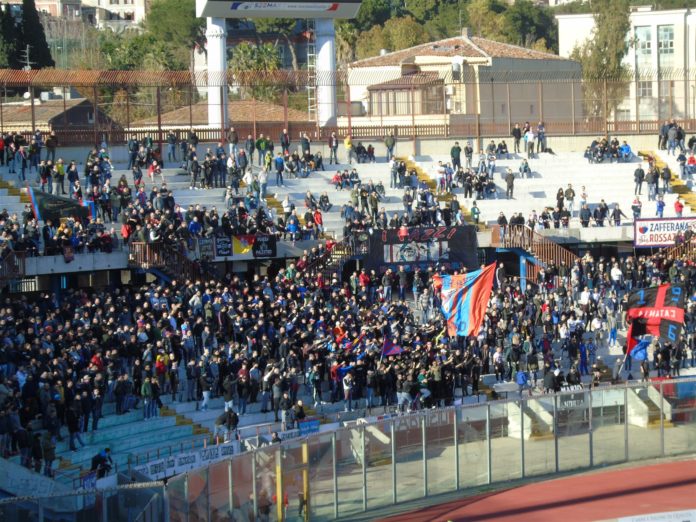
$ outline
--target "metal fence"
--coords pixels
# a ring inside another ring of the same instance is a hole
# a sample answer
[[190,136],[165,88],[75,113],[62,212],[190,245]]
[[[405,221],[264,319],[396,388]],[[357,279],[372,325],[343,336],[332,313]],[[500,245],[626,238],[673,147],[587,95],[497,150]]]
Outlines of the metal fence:
[[[472,493],[482,486],[506,487],[512,480],[546,478],[554,474],[693,453],[696,440],[696,377],[591,389],[568,389],[557,393],[427,411],[381,419],[269,445],[170,479],[163,492],[157,484],[150,497],[133,500],[131,489],[118,489],[112,499],[79,507],[76,519],[125,520],[125,505],[144,520],[183,522],[230,519],[243,520],[261,519],[281,521],[298,515],[307,520],[350,519],[358,514],[422,498],[450,492]],[[50,499],[0,500],[0,516],[5,520],[47,521],[60,519],[54,515],[57,508]],[[80,494],[91,499],[95,492]]]
[[[86,71],[52,70],[26,71],[0,70],[0,133],[55,129],[60,146],[124,142],[133,135],[141,139],[148,135],[157,143],[165,142],[170,131],[183,140],[191,127],[196,128],[201,142],[225,141],[230,124],[235,127],[242,142],[248,135],[258,137],[261,133],[277,141],[282,130],[287,128],[293,140],[306,133],[312,140],[326,141],[332,132],[362,140],[382,140],[389,132],[402,139],[508,136],[515,123],[544,121],[549,136],[579,136],[656,134],[664,120],[676,119],[687,131],[696,128],[696,71],[673,70],[659,74],[630,74],[618,79],[583,80],[578,71],[560,72],[493,73],[455,78],[450,74],[436,74],[425,83],[395,81],[390,72],[356,69],[329,74],[303,71],[238,72],[220,76],[182,71]],[[228,122],[209,126],[208,114],[221,114],[222,106],[208,106],[207,99],[228,99]],[[318,122],[323,103],[332,105],[331,113],[337,115],[328,124]],[[330,86],[330,96],[317,96],[317,92]]]

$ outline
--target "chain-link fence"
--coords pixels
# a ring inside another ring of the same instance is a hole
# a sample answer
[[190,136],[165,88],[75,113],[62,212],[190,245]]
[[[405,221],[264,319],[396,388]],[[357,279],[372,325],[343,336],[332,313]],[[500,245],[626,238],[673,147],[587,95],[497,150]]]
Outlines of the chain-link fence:
[[349,134],[355,139],[381,139],[389,133],[405,139],[436,139],[446,137],[479,138],[509,136],[514,125],[528,122],[534,127],[543,120],[547,134],[555,136],[588,136],[656,134],[665,120],[675,119],[684,129],[693,130],[696,119],[696,71],[672,71],[668,74],[630,75],[620,79],[585,80],[578,71],[551,73],[492,73],[456,76],[436,71],[409,74],[360,68],[332,73],[303,71],[233,72],[218,75],[180,71],[140,71],[0,70],[0,133],[55,130],[58,141],[63,146],[125,142],[131,136],[152,137],[154,142],[165,143],[170,132],[182,141],[193,127],[202,142],[228,141],[233,127],[240,141],[263,134],[276,141],[285,128],[294,139],[305,134],[313,140],[327,140],[333,131],[341,139]]

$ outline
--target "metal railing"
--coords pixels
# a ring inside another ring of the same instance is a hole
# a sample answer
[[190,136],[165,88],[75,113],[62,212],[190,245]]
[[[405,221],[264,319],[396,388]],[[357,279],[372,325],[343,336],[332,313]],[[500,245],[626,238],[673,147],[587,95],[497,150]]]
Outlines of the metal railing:
[[693,259],[696,254],[696,238],[692,238],[687,241],[681,244],[672,247],[666,250],[666,255],[675,259],[682,259],[686,257],[688,259]]
[[210,442],[211,438],[211,434],[204,434],[171,444],[165,444],[155,450],[137,453],[129,453],[128,458],[128,467],[144,465],[153,460],[157,460],[164,457],[170,457],[177,454],[195,450],[201,448],[205,448],[211,445],[217,445],[218,442]]
[[[566,267],[571,268],[579,258],[569,250],[539,234],[525,225],[510,225],[506,226],[494,225],[491,232],[491,246],[498,248],[518,248],[527,251],[546,265],[553,262],[557,267],[564,263]],[[538,271],[538,265],[530,264],[529,269]],[[537,273],[527,274],[531,277],[535,277]]]
[[[517,479],[543,479],[560,472],[568,473],[612,465],[694,453],[693,434],[696,429],[696,377],[592,388],[568,387],[558,393],[519,397],[512,399],[369,419],[364,422],[261,447],[169,479],[163,492],[155,482],[152,490],[163,494],[161,509],[150,509],[151,496],[137,504],[133,517],[148,509],[148,520],[209,520],[212,513],[225,513],[234,520],[252,514],[271,514],[269,520],[284,520],[287,513],[298,513],[302,504],[304,520],[335,520],[439,494],[457,492],[465,495],[484,485],[490,489],[509,487]],[[13,521],[19,507],[41,522],[51,519],[42,510],[58,507],[44,497],[0,500],[0,517]],[[117,520],[129,489],[114,490],[118,500],[101,503],[101,520]],[[93,513],[95,504],[86,501],[65,506],[81,513]],[[104,492],[78,492],[88,500]]]
[[9,251],[0,261],[0,284],[5,284],[11,280],[23,278],[26,272],[25,265],[25,252],[21,251]]
[[180,251],[175,247],[160,241],[151,243],[134,242],[130,243],[129,261],[129,265],[147,270],[152,269],[168,270],[177,278],[183,280],[195,280],[201,277],[201,270],[199,264],[189,259],[186,254]]

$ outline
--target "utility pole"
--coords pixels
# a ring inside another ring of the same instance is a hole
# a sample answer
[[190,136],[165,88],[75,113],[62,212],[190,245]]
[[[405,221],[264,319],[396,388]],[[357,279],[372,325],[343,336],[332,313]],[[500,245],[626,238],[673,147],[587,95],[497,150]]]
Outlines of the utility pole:
[[22,56],[20,60],[24,65],[23,70],[31,70],[31,66],[35,64],[37,62],[32,62],[30,59],[30,49],[31,47],[28,43],[23,51],[21,51]]

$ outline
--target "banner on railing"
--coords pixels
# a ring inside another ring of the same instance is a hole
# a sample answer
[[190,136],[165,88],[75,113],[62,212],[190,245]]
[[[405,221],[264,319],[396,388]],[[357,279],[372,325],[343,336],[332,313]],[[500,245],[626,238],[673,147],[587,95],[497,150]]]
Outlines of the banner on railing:
[[475,269],[479,267],[477,252],[478,246],[475,226],[443,227],[422,227],[393,229],[373,232],[372,234],[362,233],[356,238],[356,242],[361,243],[368,242],[370,246],[365,261],[365,268],[378,270],[384,273],[389,267],[396,271],[402,264],[409,272],[417,267],[424,269],[437,264],[446,269],[459,268]]
[[200,449],[150,461],[144,465],[135,467],[135,471],[143,474],[149,477],[153,480],[159,480],[214,463],[240,453],[240,443],[237,439],[226,443],[215,445]]
[[198,239],[198,253],[200,258],[228,257],[237,256],[242,259],[263,258],[273,258],[277,256],[277,239],[275,235],[263,234],[250,234],[248,235],[237,235],[229,237],[225,236],[217,236],[214,238],[202,238]]
[[255,235],[239,235],[232,237],[233,255],[242,255],[250,253],[252,250],[255,239]]
[[205,237],[203,238],[199,238],[197,242],[198,244],[198,253],[199,259],[213,259],[215,256],[215,249],[214,242],[213,238],[209,237]]
[[258,234],[255,238],[252,249],[253,254],[255,258],[274,258],[277,254],[276,235]]
[[638,219],[634,221],[634,247],[662,247],[673,246],[675,242],[675,238],[678,233],[685,233],[688,229],[696,233],[696,216],[691,217],[679,218],[658,218]]
[[232,255],[232,237],[218,236],[215,239],[215,257],[228,257]]

